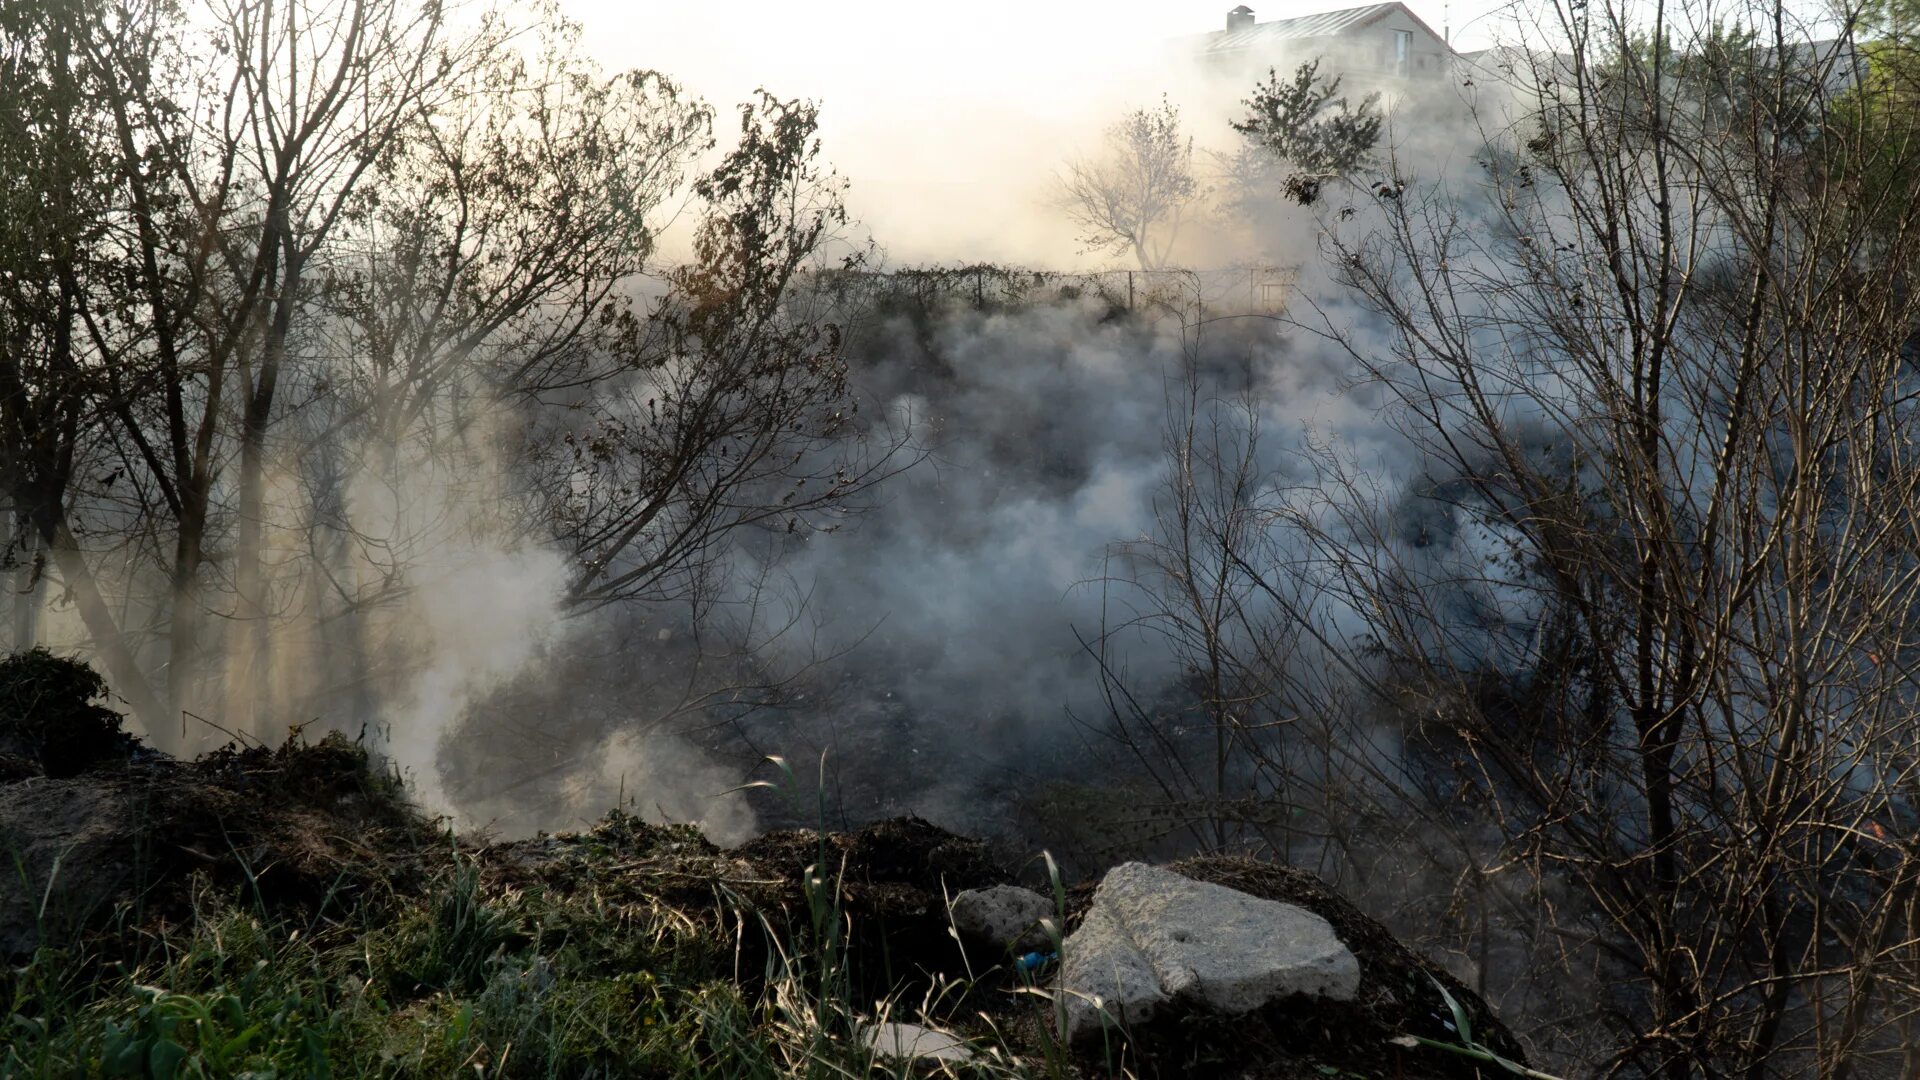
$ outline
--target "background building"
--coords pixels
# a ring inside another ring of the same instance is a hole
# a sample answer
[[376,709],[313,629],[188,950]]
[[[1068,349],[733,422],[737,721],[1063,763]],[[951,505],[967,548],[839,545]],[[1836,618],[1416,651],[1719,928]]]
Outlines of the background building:
[[1400,1],[1260,22],[1251,8],[1242,4],[1227,13],[1225,27],[1197,39],[1200,60],[1223,77],[1256,77],[1270,67],[1286,67],[1314,57],[1323,58],[1325,71],[1341,75],[1350,89],[1375,89],[1408,80],[1443,79],[1451,70],[1453,52],[1443,34],[1436,32]]

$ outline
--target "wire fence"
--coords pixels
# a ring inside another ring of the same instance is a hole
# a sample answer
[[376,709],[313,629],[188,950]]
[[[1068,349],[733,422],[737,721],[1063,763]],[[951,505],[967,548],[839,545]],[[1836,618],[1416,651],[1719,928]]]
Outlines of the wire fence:
[[1092,301],[1119,311],[1220,312],[1278,313],[1287,305],[1297,281],[1294,266],[1247,266],[1211,269],[1063,271],[976,264],[963,266],[906,268],[890,270],[820,270],[810,275],[811,290],[836,303],[866,306],[871,310],[914,310],[927,312],[960,308],[991,311],[1051,302]]

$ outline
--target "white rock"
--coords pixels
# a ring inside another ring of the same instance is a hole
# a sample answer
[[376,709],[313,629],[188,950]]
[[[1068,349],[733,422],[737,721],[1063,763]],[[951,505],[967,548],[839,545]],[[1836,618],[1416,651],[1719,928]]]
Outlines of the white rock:
[[1147,1020],[1156,1008],[1167,1001],[1154,968],[1123,927],[1097,899],[1077,930],[1065,941],[1057,992],[1063,995],[1069,1039],[1102,1029],[1103,1022],[1133,1024]]
[[1086,998],[1097,996],[1108,1002],[1108,1014],[1127,1023],[1138,1022],[1165,1000],[1186,999],[1224,1013],[1241,1013],[1296,993],[1336,1000],[1352,1000],[1360,980],[1359,963],[1326,920],[1297,906],[1267,900],[1135,862],[1111,869],[1098,888],[1083,926],[1066,941],[1059,988],[1066,993],[1069,1038],[1100,1028],[1099,1013]]
[[1047,943],[1047,935],[1038,927],[1039,921],[1055,914],[1053,901],[1037,892],[1012,885],[1000,885],[988,888],[967,890],[953,896],[951,911],[955,927],[963,933],[1003,948],[1015,946],[1038,948]]
[[876,1025],[859,1024],[858,1035],[864,1045],[881,1057],[899,1060],[920,1059],[961,1062],[970,1060],[975,1056],[964,1042],[948,1034],[910,1023],[889,1022]]

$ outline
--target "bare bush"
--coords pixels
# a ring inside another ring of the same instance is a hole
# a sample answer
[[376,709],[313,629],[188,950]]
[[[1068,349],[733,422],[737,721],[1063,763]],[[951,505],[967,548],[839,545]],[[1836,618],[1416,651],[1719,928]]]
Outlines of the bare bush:
[[1554,50],[1519,65],[1520,110],[1511,124],[1485,111],[1478,191],[1416,179],[1385,193],[1354,191],[1326,234],[1331,271],[1376,317],[1308,319],[1385,397],[1416,471],[1384,476],[1334,446],[1308,447],[1285,473],[1259,447],[1258,408],[1195,397],[1175,429],[1167,511],[1133,578],[1149,587],[1142,618],[1177,638],[1194,676],[1200,723],[1116,697],[1121,728],[1214,843],[1283,846],[1302,806],[1317,838],[1306,854],[1356,874],[1415,857],[1460,886],[1468,951],[1519,940],[1515,978],[1545,966],[1575,992],[1566,1016],[1533,1015],[1534,1045],[1601,1071],[1669,1075],[1908,1075],[1915,1067],[1916,762],[1920,762],[1920,712],[1911,677],[1920,510],[1915,371],[1903,348],[1920,322],[1911,275],[1920,211],[1890,177],[1913,167],[1900,100],[1855,77],[1852,48],[1814,45],[1786,7],[1749,7],[1733,36],[1693,7],[1668,2],[1640,15],[1605,3],[1554,8]]

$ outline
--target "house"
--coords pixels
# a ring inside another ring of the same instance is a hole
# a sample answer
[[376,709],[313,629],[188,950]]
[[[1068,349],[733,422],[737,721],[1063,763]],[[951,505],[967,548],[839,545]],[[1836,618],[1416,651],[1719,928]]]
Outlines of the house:
[[1358,88],[1382,88],[1408,81],[1446,78],[1452,68],[1453,51],[1446,41],[1403,3],[1397,1],[1261,22],[1246,4],[1227,12],[1225,28],[1197,39],[1199,58],[1210,70],[1235,78],[1262,73],[1269,67],[1285,67],[1319,56],[1330,73],[1338,73]]
[[[1827,105],[1868,80],[1869,68],[1864,54],[1850,38],[1790,41],[1783,49],[1763,43],[1753,45],[1744,62],[1735,53],[1720,62],[1730,65],[1732,79],[1759,87],[1770,86],[1779,75],[1792,99]],[[1456,66],[1463,79],[1484,85],[1500,84],[1529,95],[1553,86],[1572,89],[1583,77],[1574,55],[1512,45],[1497,45],[1486,49],[1456,54]],[[1700,70],[1697,46],[1676,58],[1689,63],[1674,65],[1668,73],[1669,85],[1679,89],[1677,71]],[[1585,78],[1602,79],[1610,77],[1609,70],[1599,68],[1586,73]]]
[[1818,99],[1830,102],[1866,83],[1871,76],[1867,55],[1850,35],[1844,38],[1812,40],[1785,43],[1784,49],[1763,43],[1758,48],[1758,61],[1763,71],[1783,70],[1798,75],[1800,91],[1818,94]]

